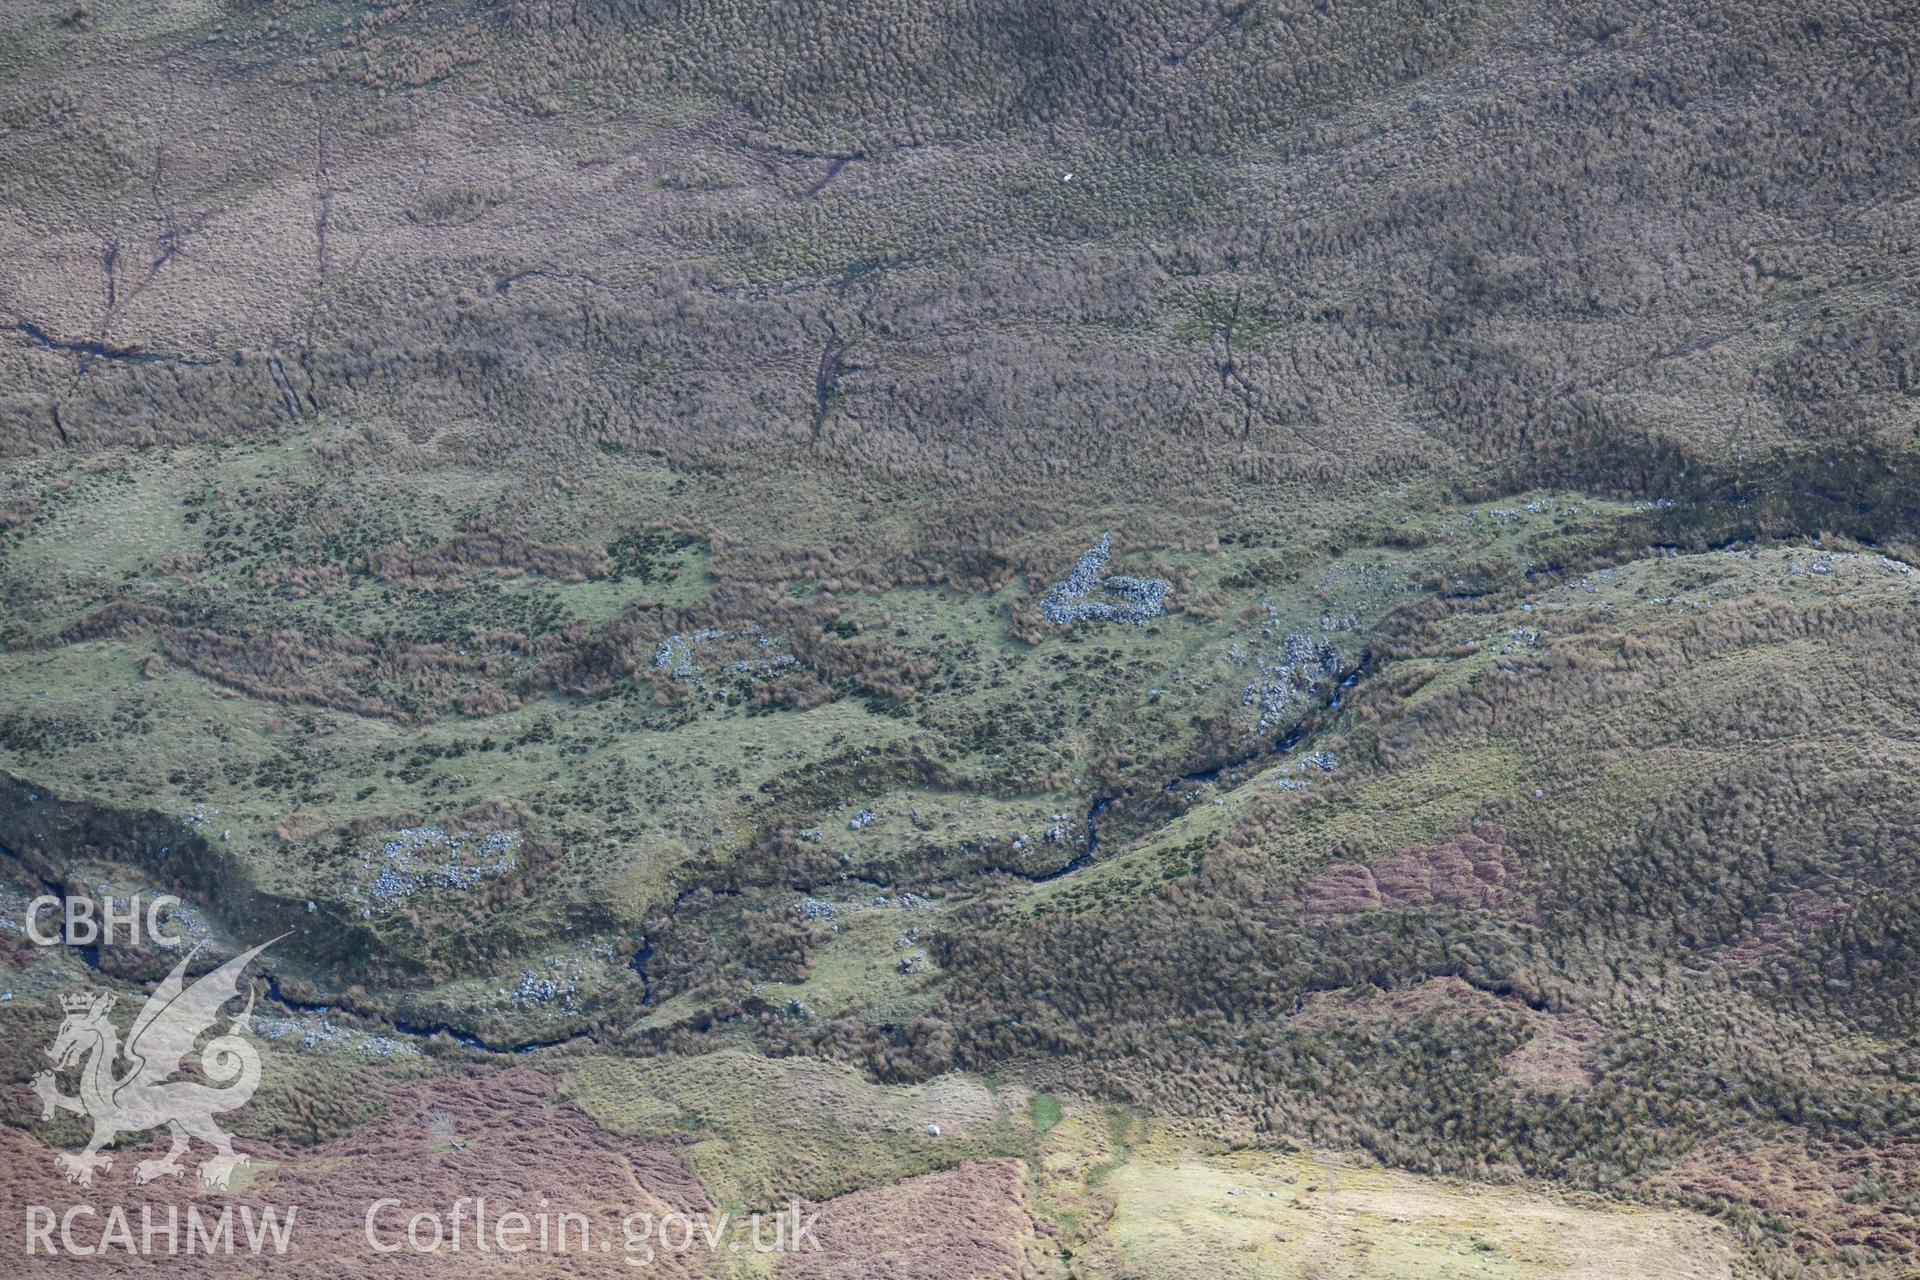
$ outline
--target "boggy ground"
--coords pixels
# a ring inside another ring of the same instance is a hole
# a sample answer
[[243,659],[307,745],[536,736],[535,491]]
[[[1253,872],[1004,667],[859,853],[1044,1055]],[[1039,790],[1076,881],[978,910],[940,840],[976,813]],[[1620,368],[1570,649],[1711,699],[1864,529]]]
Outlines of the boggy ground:
[[[280,1275],[549,1275],[644,1274],[678,1276],[979,1276],[1244,1274],[1299,1276],[1727,1277],[1734,1252],[1723,1229],[1691,1215],[1564,1198],[1536,1188],[1497,1188],[1419,1179],[1331,1153],[1231,1151],[1193,1123],[1163,1124],[1094,1103],[1042,1094],[980,1129],[954,1110],[955,1096],[978,1087],[952,1078],[927,1089],[876,1088],[843,1071],[837,1079],[756,1079],[775,1112],[722,1119],[688,1101],[666,1137],[639,1137],[628,1123],[605,1129],[571,1103],[607,1107],[605,1059],[423,1071],[407,1083],[374,1087],[377,1116],[316,1144],[238,1141],[250,1160],[227,1191],[199,1188],[187,1177],[136,1184],[133,1163],[161,1153],[163,1142],[130,1142],[86,1189],[62,1180],[52,1146],[7,1128],[5,1212],[22,1223],[33,1206],[63,1217],[77,1204],[97,1209],[71,1218],[74,1239],[98,1255],[25,1258],[23,1275],[206,1274],[225,1266]],[[847,1174],[805,1162],[817,1136],[836,1142],[835,1124],[868,1130],[875,1154],[894,1150],[912,1163],[862,1163],[856,1189],[829,1195],[819,1189]],[[119,1205],[139,1243],[147,1222],[182,1224],[171,1250],[164,1229],[145,1258],[114,1237],[107,1214]],[[209,1226],[229,1212],[237,1255],[207,1258],[204,1234],[187,1241],[189,1207]],[[270,1208],[283,1224],[291,1207],[294,1226],[255,1263],[248,1245]],[[795,1090],[842,1109],[798,1125],[782,1100]],[[638,1096],[670,1097],[694,1059],[665,1066]],[[715,1198],[713,1188],[739,1186],[759,1180],[750,1199]],[[532,1223],[524,1236],[494,1225],[518,1211]],[[482,1251],[474,1233],[481,1211],[493,1233]],[[938,1140],[919,1123],[929,1114],[944,1120]],[[708,1089],[745,1082],[709,1072]],[[459,1248],[452,1233],[457,1200],[463,1199]]]
[[[1047,1162],[1034,1095],[1054,1088],[1188,1121],[1192,1141],[1391,1165],[1421,1174],[1621,1195],[1663,1214],[1686,1206],[1718,1217],[1594,1219],[1593,1265],[1627,1268],[1662,1240],[1715,1242],[1689,1266],[1780,1270],[1897,1260],[1912,1248],[1900,877],[1910,826],[1896,778],[1916,700],[1903,654],[1919,588],[1907,561],[1835,535],[1684,550],[1646,532],[1682,510],[1557,492],[1401,521],[1390,538],[1269,581],[1263,547],[1140,558],[1138,565],[1254,605],[996,646],[1002,676],[916,693],[903,715],[842,698],[813,710],[699,708],[666,735],[848,713],[891,724],[900,748],[780,767],[682,869],[679,889],[622,905],[591,890],[637,873],[604,853],[576,885],[537,786],[487,804],[481,782],[441,823],[460,838],[511,829],[529,862],[464,880],[409,882],[357,954],[313,924],[265,958],[269,1073],[243,1130],[294,1162],[392,1127],[448,1071],[530,1042],[564,1098],[611,1132],[661,1143],[719,1207],[853,1196],[857,1223],[893,1202],[879,1192],[979,1161],[1016,1160],[1020,1231],[986,1230],[979,1265],[1101,1268],[1154,1257],[1161,1226],[1076,1250],[1081,1218],[1033,1207]],[[328,867],[349,870],[326,909],[339,919],[373,898],[364,856],[428,821],[239,842],[260,798],[243,788],[142,817],[19,782],[13,797],[12,866],[61,884],[187,891],[185,926],[215,956],[253,929],[318,914]],[[1088,696],[1087,742],[1184,710],[1190,746],[1088,762],[1053,794],[995,773],[996,740],[969,752],[941,729],[940,696],[1000,698],[1105,650],[1151,697]],[[105,947],[98,969],[14,943],[8,1074],[24,1082],[57,1023],[54,994],[108,982],[134,1000],[171,957]],[[1341,1242],[1340,1232],[1253,1265],[1327,1267],[1448,1266],[1498,1250],[1524,1276],[1587,1263],[1520,1237],[1461,1237],[1434,1208],[1435,1245]],[[932,626],[960,632],[966,597],[914,588],[879,598],[903,647]],[[547,712],[563,759],[595,758],[566,747],[605,703],[588,697]],[[39,1125],[21,1091],[8,1117],[50,1152],[82,1135]],[[504,713],[422,723],[415,735],[475,735]],[[432,936],[479,910],[512,930]],[[1196,1207],[1181,1257],[1219,1234]],[[252,739],[202,731],[209,750],[242,751]],[[902,1203],[971,1193],[936,1182]],[[9,892],[20,908],[45,882],[21,878]],[[899,1242],[901,1275],[932,1264]],[[131,750],[113,759],[121,780],[143,767]],[[1541,573],[1545,553],[1586,559]]]
[[[1913,948],[1916,486],[1911,15],[1814,4],[1063,7],[269,3],[11,7],[0,22],[0,920],[6,1140],[35,1179],[81,1135],[39,1123],[25,1091],[66,992],[115,989],[124,1016],[172,961],[152,948],[40,953],[15,930],[33,894],[178,892],[199,968],[275,935],[255,993],[269,1073],[241,1129],[326,1204],[317,1152],[408,1141],[402,1112],[446,1088],[488,1133],[512,1126],[445,1082],[488,1063],[536,1064],[555,1150],[674,1150],[716,1205],[793,1193],[841,1202],[860,1268],[1101,1274],[1244,1266],[1312,1275],[1679,1266],[1775,1276],[1908,1275],[1920,1253]],[[1188,1144],[1052,1217],[1041,1096],[1077,1115],[1193,1125]],[[1369,1170],[1283,1212],[1214,1203],[1230,1159]],[[614,1166],[582,1154],[571,1192],[611,1211]],[[1062,600],[1163,609],[1063,622]],[[938,1217],[953,1246],[902,1237],[902,1217]],[[1456,1230],[1497,1217],[1546,1224],[1533,1236]],[[1058,594],[1110,534],[1091,592]]]

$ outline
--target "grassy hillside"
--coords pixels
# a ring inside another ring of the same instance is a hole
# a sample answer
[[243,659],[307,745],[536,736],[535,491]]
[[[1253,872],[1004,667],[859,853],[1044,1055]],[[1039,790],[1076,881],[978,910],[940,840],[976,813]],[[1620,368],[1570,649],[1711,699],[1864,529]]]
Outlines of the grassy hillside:
[[[172,961],[156,949],[36,950],[15,927],[43,890],[179,893],[199,965],[274,935],[259,1027],[275,1063],[244,1127],[297,1180],[380,1143],[413,1152],[421,1107],[493,1134],[512,1122],[455,1083],[516,1061],[561,1151],[654,1143],[619,1179],[668,1204],[831,1203],[841,1274],[1904,1277],[1920,1265],[1915,749],[1920,737],[1920,322],[1915,319],[1915,23],[1896,6],[1657,3],[788,4],[222,2],[8,7],[0,16],[0,941],[9,1085],[38,1072],[61,992],[110,985],[126,1011]],[[3,1141],[35,1160],[76,1137],[10,1090]],[[434,1159],[466,1152],[435,1119]],[[952,1234],[904,1241],[914,1214]]]

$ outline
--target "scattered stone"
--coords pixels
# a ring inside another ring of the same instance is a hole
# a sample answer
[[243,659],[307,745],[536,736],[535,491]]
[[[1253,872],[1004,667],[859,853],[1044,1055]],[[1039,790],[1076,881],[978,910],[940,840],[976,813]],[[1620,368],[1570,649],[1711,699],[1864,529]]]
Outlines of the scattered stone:
[[1500,650],[1501,653],[1511,653],[1527,650],[1534,650],[1540,647],[1547,632],[1540,628],[1517,627],[1509,630]]
[[[1080,558],[1065,579],[1051,587],[1042,604],[1043,617],[1058,627],[1085,621],[1115,621],[1137,625],[1165,615],[1165,600],[1171,585],[1163,579],[1104,574],[1110,558],[1111,534],[1104,534],[1097,545]],[[1111,598],[1106,600],[1086,599],[1097,592]]]
[[582,981],[596,971],[602,971],[614,961],[615,951],[612,942],[602,942],[580,951],[556,953],[543,958],[539,969],[530,968],[523,971],[516,986],[509,992],[495,992],[496,999],[504,998],[524,1007],[557,1006],[562,1012],[570,1014],[579,1012],[576,999]]
[[1243,706],[1259,707],[1256,731],[1268,730],[1290,718],[1290,712],[1306,700],[1317,683],[1339,671],[1339,658],[1327,640],[1290,632],[1280,643],[1278,650],[1260,658],[1260,676],[1243,690]]
[[302,1048],[322,1048],[355,1052],[370,1058],[387,1058],[419,1055],[420,1048],[410,1040],[337,1025],[320,1015],[302,1014],[283,1018],[255,1017],[252,1024],[254,1030],[265,1040],[276,1041],[291,1039]]
[[400,830],[376,848],[363,851],[363,866],[374,876],[369,887],[349,895],[349,900],[359,903],[363,919],[387,911],[419,891],[431,887],[460,890],[471,889],[487,878],[504,875],[516,867],[520,832],[504,829],[477,834],[447,831],[434,825]]
[[676,678],[686,680],[699,680],[702,673],[693,661],[692,649],[697,645],[726,636],[727,631],[717,628],[705,628],[690,634],[670,635],[661,641],[655,652],[654,665],[656,669],[667,670]]
[[750,640],[759,649],[766,652],[765,656],[737,658],[730,664],[733,670],[744,674],[769,676],[798,663],[798,658],[792,652],[775,652],[785,643],[763,633],[756,625],[750,624],[737,633],[721,628],[704,628],[692,633],[670,635],[661,640],[654,653],[654,666],[678,679],[699,683],[704,677],[703,669],[694,661],[694,650],[699,646],[721,639]]

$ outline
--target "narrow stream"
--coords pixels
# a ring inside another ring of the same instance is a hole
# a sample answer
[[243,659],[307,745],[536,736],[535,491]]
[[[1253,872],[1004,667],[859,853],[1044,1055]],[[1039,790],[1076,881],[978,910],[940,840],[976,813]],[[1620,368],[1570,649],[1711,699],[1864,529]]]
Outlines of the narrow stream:
[[[563,1037],[505,1046],[490,1045],[470,1033],[445,1023],[422,1023],[355,1013],[350,1015],[391,1030],[395,1034],[426,1040],[443,1033],[465,1047],[488,1053],[530,1053],[592,1038],[587,1031]],[[1202,770],[1185,773],[1165,784],[1162,789],[1170,792],[1189,782],[1210,782],[1267,754],[1286,754],[1313,732],[1313,712],[1307,713],[1269,748],[1260,748]],[[1084,848],[1062,867],[1038,875],[1007,870],[1034,883],[1046,883],[1087,867],[1095,856],[1099,845],[1098,820],[1116,797],[1104,796],[1094,798],[1085,817],[1086,842]],[[1363,654],[1360,662],[1340,679],[1333,690],[1322,700],[1320,710],[1339,711],[1346,692],[1356,686],[1370,667],[1372,654]],[[324,1003],[299,1001],[284,995],[277,977],[265,973],[269,997],[288,1011],[316,1013],[349,1013]],[[652,1004],[652,986],[645,968],[656,951],[650,940],[644,939],[629,963],[642,982],[642,1006]],[[99,947],[69,945],[67,949],[96,971],[101,971]],[[35,876],[50,894],[63,897],[61,887]],[[13,850],[0,842],[0,855],[25,865]],[[675,898],[675,907],[692,890],[685,890]]]

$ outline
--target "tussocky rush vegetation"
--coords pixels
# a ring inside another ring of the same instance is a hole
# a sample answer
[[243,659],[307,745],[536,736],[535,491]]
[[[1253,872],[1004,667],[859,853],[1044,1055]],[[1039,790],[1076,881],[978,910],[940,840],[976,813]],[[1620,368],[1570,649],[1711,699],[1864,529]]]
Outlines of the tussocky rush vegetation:
[[[819,3],[71,0],[0,8],[0,1205],[13,1241],[28,1205],[194,1191],[133,1184],[150,1132],[83,1194],[54,1165],[88,1130],[34,1098],[65,994],[114,991],[123,1021],[179,958],[153,945],[37,946],[24,927],[34,897],[176,894],[196,973],[282,933],[253,973],[262,1084],[233,1127],[249,1164],[236,1201],[303,1205],[304,1236],[274,1274],[332,1276],[397,1167],[435,1195],[543,1196],[617,1232],[623,1212],[820,1209],[820,1253],[663,1258],[663,1273],[723,1277],[1908,1277],[1920,1270],[1920,26],[1901,5],[1643,0]],[[110,1252],[28,1274],[133,1272],[147,1260]],[[568,1258],[494,1258],[505,1274],[574,1274]],[[470,1273],[446,1254],[403,1258],[408,1274]]]

